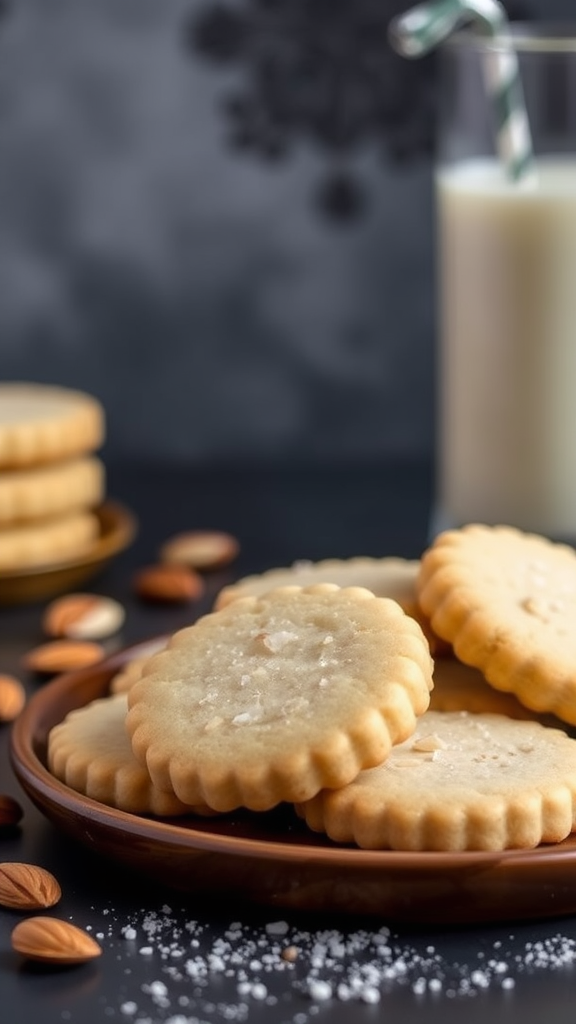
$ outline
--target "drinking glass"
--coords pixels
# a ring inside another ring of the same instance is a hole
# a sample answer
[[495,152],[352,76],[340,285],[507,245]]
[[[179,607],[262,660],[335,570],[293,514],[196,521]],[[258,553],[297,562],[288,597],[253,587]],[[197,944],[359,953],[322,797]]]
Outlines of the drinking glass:
[[485,85],[486,58],[504,44],[471,31],[457,32],[439,48],[439,123],[435,173],[438,319],[438,382],[437,506],[433,530],[474,521],[490,524],[505,523],[560,539],[576,540],[576,26],[535,25],[512,24],[509,44],[517,58],[533,149],[532,170],[517,181],[510,179],[496,145],[496,110]]

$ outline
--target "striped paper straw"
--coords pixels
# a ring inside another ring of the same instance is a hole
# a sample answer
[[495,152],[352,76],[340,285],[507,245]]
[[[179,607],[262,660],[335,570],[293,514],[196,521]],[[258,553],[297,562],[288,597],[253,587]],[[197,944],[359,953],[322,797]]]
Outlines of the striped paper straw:
[[415,58],[428,53],[465,22],[473,22],[481,34],[497,41],[498,47],[485,49],[483,68],[487,91],[493,106],[496,124],[496,142],[499,155],[508,176],[515,181],[525,177],[533,168],[533,156],[531,136],[525,106],[516,53],[507,40],[507,16],[502,4],[495,0],[439,0],[419,5],[393,19],[389,27],[389,39],[395,50],[405,57]]

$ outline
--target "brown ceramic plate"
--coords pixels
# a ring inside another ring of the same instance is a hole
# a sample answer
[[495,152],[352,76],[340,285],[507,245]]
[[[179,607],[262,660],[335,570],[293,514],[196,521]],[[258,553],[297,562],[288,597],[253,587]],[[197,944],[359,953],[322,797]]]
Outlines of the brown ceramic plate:
[[114,557],[131,543],[136,533],[137,525],[134,515],[118,502],[108,501],[95,510],[100,526],[99,536],[84,555],[78,558],[28,568],[18,571],[0,571],[0,605],[22,604],[46,599],[64,591],[74,589],[98,573]]
[[55,779],[46,768],[46,743],[49,730],[70,711],[107,692],[110,679],[131,658],[151,653],[167,642],[165,636],[122,652],[92,667],[62,676],[37,691],[12,727],[11,762],[20,784],[35,804],[60,830],[108,860],[115,861],[159,882],[198,895],[247,900],[264,906],[380,916],[392,921],[420,924],[461,924],[562,916],[576,913],[576,836],[559,844],[526,851],[460,854],[375,852],[340,846],[309,831],[288,805],[263,814],[241,812],[220,817],[161,820],[126,814],[80,795]]

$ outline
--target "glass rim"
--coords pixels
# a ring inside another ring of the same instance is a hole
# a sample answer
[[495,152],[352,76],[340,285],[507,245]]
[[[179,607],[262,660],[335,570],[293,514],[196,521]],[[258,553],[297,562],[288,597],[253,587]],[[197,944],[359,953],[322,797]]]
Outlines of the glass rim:
[[442,45],[449,47],[462,47],[467,46],[481,51],[508,49],[512,47],[513,51],[531,53],[576,52],[576,21],[556,22],[518,22],[509,22],[506,28],[506,33],[499,37],[483,35],[473,28],[463,28],[449,36]]

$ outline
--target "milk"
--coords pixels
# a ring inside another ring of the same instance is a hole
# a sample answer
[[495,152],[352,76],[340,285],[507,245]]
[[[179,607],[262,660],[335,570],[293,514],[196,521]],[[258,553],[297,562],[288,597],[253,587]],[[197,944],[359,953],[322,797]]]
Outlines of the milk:
[[517,184],[507,181],[500,167],[491,160],[475,160],[440,170],[437,176],[440,314],[439,419],[439,502],[444,525],[470,522],[507,523],[555,537],[576,538],[576,159],[558,157],[537,162],[537,180]]

